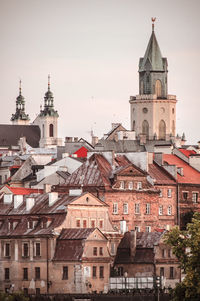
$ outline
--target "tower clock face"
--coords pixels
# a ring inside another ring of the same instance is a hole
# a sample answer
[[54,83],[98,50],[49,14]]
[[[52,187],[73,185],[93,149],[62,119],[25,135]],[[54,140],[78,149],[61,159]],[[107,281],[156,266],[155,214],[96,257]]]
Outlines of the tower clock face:
[[145,106],[143,109],[143,113],[145,113],[145,115],[148,111],[148,110]]

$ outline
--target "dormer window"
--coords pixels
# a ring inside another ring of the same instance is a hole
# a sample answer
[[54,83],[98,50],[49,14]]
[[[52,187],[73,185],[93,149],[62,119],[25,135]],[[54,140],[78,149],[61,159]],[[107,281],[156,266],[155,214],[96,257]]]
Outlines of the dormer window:
[[120,189],[124,189],[125,188],[124,181],[120,181]]
[[28,221],[27,226],[28,229],[33,229],[33,221]]

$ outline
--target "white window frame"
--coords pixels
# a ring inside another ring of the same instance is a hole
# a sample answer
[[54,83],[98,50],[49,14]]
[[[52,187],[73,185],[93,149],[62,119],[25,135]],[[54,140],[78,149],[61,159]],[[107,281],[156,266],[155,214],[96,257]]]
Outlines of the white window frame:
[[168,215],[172,215],[172,207],[173,206],[169,205],[167,211],[168,209]]
[[135,226],[135,230],[136,232],[140,232],[140,226]]
[[160,191],[159,197],[162,198],[163,196],[163,192],[161,188]]
[[192,201],[193,203],[197,203],[198,201],[198,192],[192,191]]
[[128,185],[128,189],[131,190],[133,190],[133,181],[129,181]]
[[125,185],[124,181],[120,181],[120,189],[124,190],[125,189]]
[[150,233],[151,231],[151,226],[146,226],[145,229],[147,233]]
[[118,203],[113,203],[113,214],[118,214]]
[[172,189],[170,188],[167,190],[167,194],[168,198],[171,198],[172,196]]
[[140,214],[140,203],[135,203],[135,214]]
[[115,255],[116,253],[116,247],[114,242],[111,242],[110,249],[111,255]]
[[142,182],[137,182],[137,190],[141,190],[142,188]]
[[159,205],[159,214],[160,216],[163,215],[163,205]]
[[150,203],[146,203],[146,213],[147,215],[151,214],[151,208]]
[[123,214],[128,214],[128,203],[124,203],[123,206]]

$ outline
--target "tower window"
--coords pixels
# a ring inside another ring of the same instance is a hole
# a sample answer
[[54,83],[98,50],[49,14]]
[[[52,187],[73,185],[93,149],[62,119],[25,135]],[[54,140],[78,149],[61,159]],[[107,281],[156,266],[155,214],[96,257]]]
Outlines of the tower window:
[[53,131],[54,132],[53,124],[50,124],[49,127],[49,136],[51,137],[55,136],[54,135]]
[[161,97],[162,93],[162,85],[160,80],[156,80],[155,87],[155,94],[158,96],[156,97]]

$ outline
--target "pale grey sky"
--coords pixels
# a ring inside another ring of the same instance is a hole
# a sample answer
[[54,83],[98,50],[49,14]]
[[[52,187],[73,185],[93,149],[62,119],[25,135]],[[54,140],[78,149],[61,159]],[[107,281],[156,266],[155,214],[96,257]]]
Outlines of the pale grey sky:
[[51,73],[51,89],[54,94],[54,104],[60,116],[59,121],[59,137],[72,136],[77,136],[89,139],[89,132],[92,128],[95,135],[101,136],[109,130],[111,122],[122,122],[124,126],[130,129],[129,97],[138,93],[138,59],[144,55],[151,32],[151,17],[156,17],[155,31],[163,56],[168,58],[168,64],[169,94],[175,94],[179,100],[177,104],[177,133],[185,132],[188,142],[195,143],[200,140],[199,125],[199,109],[200,29],[200,0],[74,0],[0,0],[0,80],[1,118],[0,123],[10,123],[11,114],[15,112],[15,101],[18,94],[19,79],[22,78],[22,93],[26,101],[26,110],[32,121],[39,112],[47,86],[47,76]]

